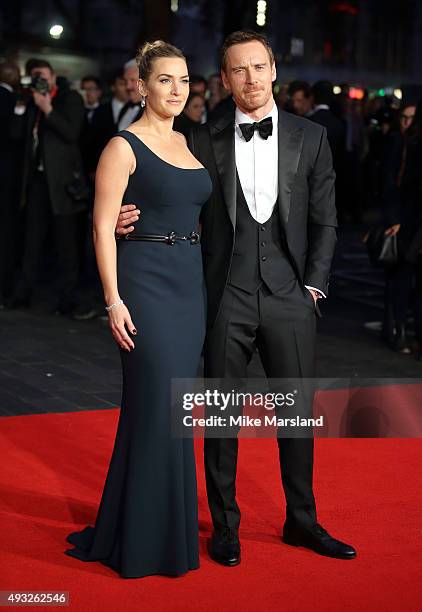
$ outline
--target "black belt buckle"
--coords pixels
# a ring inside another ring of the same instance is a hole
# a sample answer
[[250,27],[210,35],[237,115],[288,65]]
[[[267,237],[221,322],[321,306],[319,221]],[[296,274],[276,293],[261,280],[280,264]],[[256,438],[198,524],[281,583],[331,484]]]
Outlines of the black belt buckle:
[[189,235],[190,241],[190,245],[199,243],[200,236],[199,235],[197,232],[191,232]]
[[172,232],[169,232],[166,237],[166,243],[170,245],[171,245],[175,244],[176,240],[176,234],[173,230]]

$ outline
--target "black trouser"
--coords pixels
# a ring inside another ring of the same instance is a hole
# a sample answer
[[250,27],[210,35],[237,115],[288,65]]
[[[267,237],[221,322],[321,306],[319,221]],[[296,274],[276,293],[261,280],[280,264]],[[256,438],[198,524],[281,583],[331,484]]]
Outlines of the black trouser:
[[[257,347],[259,352],[267,378],[313,378],[314,374],[316,318],[313,297],[307,289],[302,289],[297,280],[292,280],[278,294],[271,294],[263,284],[254,296],[228,284],[225,290],[220,311],[213,327],[208,331],[205,346],[205,378],[246,378],[248,365]],[[204,444],[205,470],[208,500],[214,527],[217,531],[226,526],[237,530],[240,523],[240,511],[236,501],[236,475],[238,444],[238,437],[222,438],[205,437]],[[299,525],[308,526],[316,523],[316,510],[312,487],[313,475],[313,437],[293,438],[278,438],[279,455],[282,481],[286,500],[286,518]]]
[[420,257],[416,263],[414,267],[415,275],[415,282],[414,303],[413,312],[414,310],[415,333],[415,337],[422,346],[422,257]]
[[29,187],[26,206],[24,241],[24,251],[22,263],[22,274],[17,293],[20,298],[30,298],[37,279],[41,256],[48,233],[53,237],[58,257],[60,268],[59,288],[60,300],[59,305],[64,308],[70,308],[76,304],[77,299],[76,295],[78,282],[78,261],[76,223],[76,215],[55,215],[52,211],[46,178],[43,172],[35,171]]
[[16,233],[15,229],[19,223],[18,204],[16,172],[15,168],[10,168],[10,176],[4,176],[1,178],[0,191],[0,212],[1,216],[0,231],[0,302],[2,297],[10,297],[13,290],[16,262],[20,246],[16,238]]
[[390,267],[386,267],[385,272],[386,283],[385,296],[385,310],[390,307],[393,318],[396,325],[406,326],[407,314],[411,302],[412,286],[415,268],[413,264],[401,259],[398,263]]

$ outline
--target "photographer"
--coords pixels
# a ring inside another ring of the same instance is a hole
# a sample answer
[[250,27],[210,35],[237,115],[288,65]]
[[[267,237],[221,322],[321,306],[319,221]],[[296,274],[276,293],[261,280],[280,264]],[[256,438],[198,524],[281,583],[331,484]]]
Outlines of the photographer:
[[86,208],[86,185],[83,178],[81,157],[78,144],[84,117],[84,106],[82,98],[78,93],[58,84],[53,68],[46,60],[31,59],[27,64],[27,72],[31,78],[30,95],[26,102],[25,111],[22,115],[21,127],[25,144],[21,204],[25,211],[24,246],[21,276],[12,306],[29,306],[36,281],[41,256],[45,241],[54,241],[60,267],[60,295],[55,313],[70,314],[80,306],[76,297],[78,281],[78,263],[76,225],[77,214]]

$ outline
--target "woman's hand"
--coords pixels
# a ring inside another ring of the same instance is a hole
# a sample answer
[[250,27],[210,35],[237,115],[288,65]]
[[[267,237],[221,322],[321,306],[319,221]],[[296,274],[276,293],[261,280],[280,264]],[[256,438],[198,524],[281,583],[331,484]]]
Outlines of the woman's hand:
[[400,224],[395,224],[385,230],[384,234],[388,236],[393,236],[397,234],[399,232],[400,228]]
[[121,348],[129,352],[130,350],[135,348],[134,342],[130,337],[127,330],[129,330],[132,335],[136,335],[137,331],[133,323],[129,311],[123,302],[109,311],[109,324],[114,338]]

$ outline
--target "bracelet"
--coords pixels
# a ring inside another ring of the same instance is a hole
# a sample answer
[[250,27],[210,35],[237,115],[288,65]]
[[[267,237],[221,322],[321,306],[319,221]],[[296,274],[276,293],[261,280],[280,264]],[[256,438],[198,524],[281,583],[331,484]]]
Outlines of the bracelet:
[[108,306],[105,306],[106,311],[109,311],[115,308],[121,304],[123,304],[123,299],[122,301],[121,299],[116,302]]

